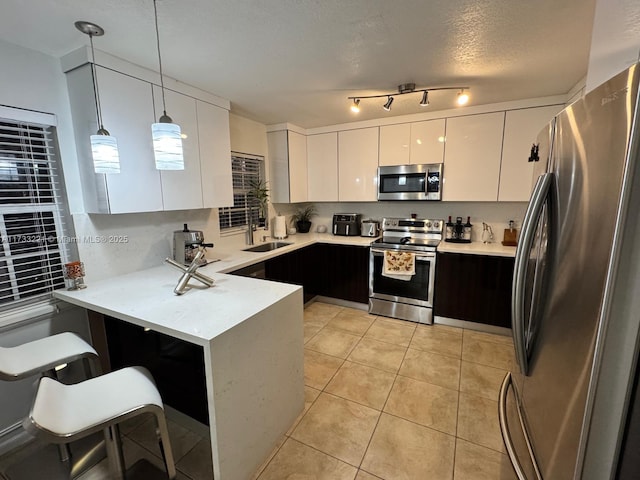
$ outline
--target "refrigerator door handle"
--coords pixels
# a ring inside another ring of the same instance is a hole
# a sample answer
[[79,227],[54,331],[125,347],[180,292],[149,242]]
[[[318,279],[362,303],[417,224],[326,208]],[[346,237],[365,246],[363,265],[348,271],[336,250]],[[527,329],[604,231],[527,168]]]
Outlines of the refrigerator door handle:
[[[505,446],[513,467],[519,480],[534,480],[527,478],[523,468],[517,456],[511,437],[507,420],[507,400],[509,387],[511,387],[513,382],[511,372],[508,372],[505,377],[500,388],[498,409],[500,426],[501,432]],[[531,462],[536,476],[536,480],[542,480],[542,476],[534,456],[532,447],[517,398],[517,392],[514,388],[514,394],[516,398],[516,408],[519,420],[524,436]]]
[[545,173],[539,177],[535,186],[523,221],[520,238],[516,249],[512,290],[512,323],[515,352],[522,375],[528,375],[528,355],[526,343],[524,303],[525,287],[527,275],[528,261],[535,237],[536,228],[548,195],[552,180],[553,174]]

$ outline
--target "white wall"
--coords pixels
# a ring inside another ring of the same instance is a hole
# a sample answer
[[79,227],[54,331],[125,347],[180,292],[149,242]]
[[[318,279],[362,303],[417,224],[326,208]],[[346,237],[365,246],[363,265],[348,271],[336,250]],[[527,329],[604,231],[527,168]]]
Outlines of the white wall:
[[57,132],[71,212],[83,212],[83,206],[73,130],[65,77],[56,58],[0,40],[0,56],[2,63],[0,70],[0,104],[7,106],[44,112],[56,115],[58,123]]
[[636,0],[597,0],[592,35],[586,90],[588,92],[618,73],[622,71],[640,59],[640,2]]

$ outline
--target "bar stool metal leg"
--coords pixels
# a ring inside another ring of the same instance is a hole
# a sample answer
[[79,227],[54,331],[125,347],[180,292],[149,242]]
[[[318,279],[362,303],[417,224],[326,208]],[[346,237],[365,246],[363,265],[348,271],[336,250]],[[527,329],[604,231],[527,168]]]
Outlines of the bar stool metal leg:
[[116,424],[107,427],[104,431],[106,444],[107,454],[111,468],[112,475],[115,480],[124,480],[126,471],[119,428],[120,427]]

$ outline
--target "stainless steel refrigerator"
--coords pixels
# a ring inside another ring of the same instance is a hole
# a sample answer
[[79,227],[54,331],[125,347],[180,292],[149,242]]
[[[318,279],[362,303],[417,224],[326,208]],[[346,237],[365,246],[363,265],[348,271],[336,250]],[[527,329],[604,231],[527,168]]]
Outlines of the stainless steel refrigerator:
[[502,383],[499,406],[500,426],[507,451],[519,479],[546,480],[623,478],[619,465],[626,454],[640,448],[629,431],[629,416],[636,398],[634,380],[638,355],[638,333],[640,326],[640,197],[638,93],[639,65],[616,76],[558,114],[538,138],[538,160],[534,177],[535,186],[523,222],[515,261],[512,314],[514,343],[520,372],[509,372]]

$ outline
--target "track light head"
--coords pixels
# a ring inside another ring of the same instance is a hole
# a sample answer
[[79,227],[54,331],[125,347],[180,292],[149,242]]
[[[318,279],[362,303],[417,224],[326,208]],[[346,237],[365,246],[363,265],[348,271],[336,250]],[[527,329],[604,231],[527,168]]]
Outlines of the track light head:
[[428,92],[426,89],[423,93],[422,100],[421,98],[420,106],[422,106],[424,107],[429,105]]
[[391,106],[393,102],[394,99],[393,96],[388,96],[388,98],[387,102],[383,105],[383,109],[386,111],[390,111],[391,110]]
[[360,104],[360,99],[356,98],[354,98],[353,101],[353,103],[350,108],[351,108],[351,111],[355,113],[359,113],[360,111],[359,102]]
[[457,95],[457,104],[461,106],[466,104],[468,102],[469,98],[469,94],[464,91],[466,90],[462,89]]

